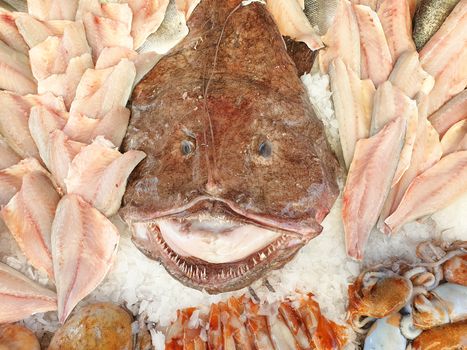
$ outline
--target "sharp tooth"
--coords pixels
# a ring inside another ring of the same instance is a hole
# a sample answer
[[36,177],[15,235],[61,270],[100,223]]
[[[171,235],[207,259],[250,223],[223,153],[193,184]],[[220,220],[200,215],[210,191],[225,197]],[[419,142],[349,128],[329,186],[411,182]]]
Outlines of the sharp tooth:
[[256,259],[254,257],[253,259],[254,265],[258,264],[257,263]]
[[229,276],[232,277],[234,276],[234,273],[232,268],[230,266],[229,271]]
[[262,261],[268,257],[266,256],[262,251],[259,255],[261,261]]

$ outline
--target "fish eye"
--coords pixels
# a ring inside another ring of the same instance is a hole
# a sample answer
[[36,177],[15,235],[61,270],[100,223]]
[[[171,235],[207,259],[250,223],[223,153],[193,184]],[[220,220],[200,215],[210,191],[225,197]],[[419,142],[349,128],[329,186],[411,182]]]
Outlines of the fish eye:
[[272,154],[272,144],[268,141],[264,141],[259,145],[258,152],[263,158],[269,158]]
[[185,140],[184,139],[181,143],[181,150],[182,154],[186,156],[192,153],[194,149],[194,145],[191,141]]

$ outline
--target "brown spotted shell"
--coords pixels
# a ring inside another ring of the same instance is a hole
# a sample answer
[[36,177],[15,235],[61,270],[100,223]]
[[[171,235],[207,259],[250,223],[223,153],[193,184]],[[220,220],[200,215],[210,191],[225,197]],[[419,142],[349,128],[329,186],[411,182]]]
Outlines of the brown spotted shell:
[[15,324],[5,324],[0,326],[0,350],[40,350],[40,346],[38,341],[36,337],[33,332],[26,328],[22,326]]

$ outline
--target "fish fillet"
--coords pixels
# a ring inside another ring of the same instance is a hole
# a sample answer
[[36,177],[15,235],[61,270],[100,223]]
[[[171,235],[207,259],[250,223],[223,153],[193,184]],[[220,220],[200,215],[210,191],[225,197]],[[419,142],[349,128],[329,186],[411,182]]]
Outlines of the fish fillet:
[[52,252],[58,299],[58,313],[59,321],[63,323],[76,305],[81,300],[94,290],[100,282],[104,279],[112,264],[116,254],[119,238],[118,230],[111,222],[96,209],[86,202],[78,195],[68,194],[61,199],[58,205],[55,218],[52,227]]
[[132,90],[132,86],[136,75],[136,70],[133,62],[123,59],[114,67],[99,70],[89,69],[85,72],[78,86],[75,99],[71,105],[70,113],[79,113],[92,118],[101,118],[105,115],[112,109],[118,106],[125,107]]
[[303,42],[312,50],[318,50],[324,46],[320,36],[315,31],[308,20],[298,2],[286,0],[268,0],[265,4],[272,15],[279,29],[280,33],[284,36],[288,36],[297,41]]
[[407,0],[382,0],[378,2],[377,13],[382,25],[390,51],[394,62],[396,62],[402,53],[408,50],[416,50],[415,45],[412,39],[412,24],[409,6]]
[[370,233],[377,221],[391,186],[398,163],[405,137],[405,132],[407,128],[407,120],[403,117],[399,117],[386,124],[377,134],[367,139],[362,139],[357,142],[354,158],[350,167],[343,195],[343,204],[342,213],[347,253],[351,257],[359,260],[363,259],[364,251]]
[[89,144],[98,136],[102,136],[113,143],[112,144],[119,148],[121,144],[127,129],[130,116],[130,110],[124,107],[118,106],[109,111],[109,112],[100,119],[94,119],[78,113],[72,113],[69,118],[63,130],[70,138],[77,141]]
[[369,7],[374,11],[376,11],[377,7],[378,0],[352,0],[350,1],[354,4],[364,5]]
[[26,55],[28,55],[29,48],[28,46],[19,32],[15,22],[16,17],[15,14],[0,8],[0,41],[1,41],[13,49]]
[[60,188],[60,191],[64,193],[66,188],[64,180],[67,177],[69,168],[72,161],[79,152],[85,145],[85,144],[71,140],[62,130],[56,130],[49,134],[48,151],[47,157],[49,164],[49,169]]
[[337,58],[329,65],[329,71],[334,108],[340,131],[339,135],[345,162],[347,169],[350,165],[354,154],[356,142],[360,139],[369,137],[369,132],[373,99],[375,88],[371,80],[360,80],[356,73],[346,66],[341,58]]
[[454,96],[466,88],[467,80],[467,0],[461,0],[456,6],[441,27],[425,46],[420,53],[420,60],[425,70],[435,78],[435,85],[429,96],[430,100],[429,114],[433,113]]
[[467,150],[467,118],[458,122],[451,127],[445,134],[441,140],[441,144],[443,149],[443,156],[457,151]]
[[2,170],[11,166],[17,163],[21,160],[21,158],[17,153],[13,151],[6,141],[2,138],[0,136],[0,170]]
[[393,61],[380,20],[375,12],[367,6],[361,5],[353,5],[353,10],[355,14],[359,28],[360,38],[361,62],[361,79],[371,79],[376,87],[388,79],[388,77],[393,67]]
[[327,47],[319,52],[319,62],[321,73],[327,73],[330,62],[339,56],[349,68],[356,72],[359,77],[361,73],[361,66],[360,37],[358,25],[356,17],[348,0],[339,0],[335,17],[331,26],[322,38],[323,42]]
[[458,94],[450,100],[428,118],[430,121],[441,136],[442,136],[446,133],[448,129],[458,122],[464,119],[467,119],[467,90],[464,90]]
[[428,95],[433,88],[435,83],[435,81],[433,77],[425,71],[421,65],[419,58],[419,54],[413,50],[409,50],[402,53],[399,57],[389,77],[389,81],[396,87],[413,100],[419,92]]
[[397,183],[410,165],[414,145],[417,131],[418,121],[418,112],[416,102],[408,97],[401,91],[393,86],[388,80],[379,86],[374,97],[370,134],[373,135],[377,132],[390,121],[402,116],[407,120],[407,127],[404,144],[400,157],[399,163],[393,181],[393,186]]
[[22,184],[22,180],[25,175],[29,173],[36,172],[41,172],[45,174],[49,174],[47,172],[36,159],[32,158],[28,158],[23,160],[22,160],[17,164],[13,165],[6,169],[0,170],[0,206],[6,205],[11,199],[20,189]]
[[136,166],[145,156],[144,152],[132,150],[122,154],[118,151],[112,143],[99,136],[93,143],[83,148],[73,160],[70,166],[69,172],[65,182],[68,193],[74,193],[79,195],[107,216],[113,216],[119,209],[129,175]]
[[15,13],[16,18],[15,22],[18,29],[23,38],[29,47],[29,49],[39,44],[45,40],[49,36],[54,36],[63,35],[64,27],[74,22],[63,20],[41,21],[32,16],[25,13]]
[[18,245],[33,267],[39,270],[47,273],[50,280],[54,280],[51,249],[51,232],[52,222],[55,215],[55,211],[60,198],[49,178],[42,172],[37,171],[26,174],[23,178],[21,189],[16,194],[1,211],[2,217],[6,225],[18,244]]
[[79,0],[27,0],[28,6],[28,10],[29,14],[41,20],[74,20],[75,18]]
[[21,94],[35,93],[37,90],[36,82],[32,74],[29,62],[29,58],[24,54],[11,48],[0,40],[0,89],[3,89]]
[[175,3],[177,10],[185,14],[186,21],[187,20],[188,20],[194,10],[201,0],[175,0]]
[[5,264],[0,263],[0,323],[7,323],[20,321],[34,314],[42,312],[53,311],[57,309],[57,297],[55,293],[43,287],[32,281],[17,271]]
[[434,213],[452,203],[467,191],[467,151],[459,151],[447,155],[430,168],[418,176],[412,181],[395,212],[384,221],[391,232],[396,232],[406,223]]

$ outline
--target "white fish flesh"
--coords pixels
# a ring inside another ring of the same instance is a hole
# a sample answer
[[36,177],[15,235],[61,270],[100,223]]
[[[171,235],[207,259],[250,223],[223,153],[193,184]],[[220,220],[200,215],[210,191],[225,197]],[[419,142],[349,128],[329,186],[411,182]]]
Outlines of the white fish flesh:
[[340,131],[339,134],[343,152],[344,159],[347,169],[350,165],[354,154],[356,142],[360,139],[369,137],[369,132],[373,99],[375,88],[371,80],[361,80],[356,73],[346,66],[342,59],[337,58],[329,65],[329,72],[334,108]]
[[2,217],[6,225],[18,244],[21,250],[27,258],[31,265],[39,270],[47,273],[50,280],[54,280],[51,249],[51,232],[52,222],[55,215],[55,211],[60,198],[49,178],[42,172],[37,171],[26,174],[23,178],[21,189],[9,202],[1,211]]
[[388,79],[388,77],[393,67],[393,61],[380,20],[375,12],[367,6],[361,5],[353,5],[353,10],[355,14],[359,28],[360,38],[361,62],[361,79],[371,79],[376,87]]
[[343,204],[342,213],[347,253],[351,257],[359,260],[363,259],[365,246],[371,231],[377,221],[391,186],[396,169],[399,162],[399,157],[404,143],[407,126],[407,120],[402,116],[388,123],[375,135],[367,139],[362,139],[357,142],[355,153],[349,171],[343,194]]
[[2,307],[0,309],[0,323],[8,323],[22,320],[34,314],[44,312],[57,310],[57,297],[55,293],[41,286],[27,278],[17,271],[5,264],[0,263],[0,298]]
[[[67,194],[60,200],[52,227],[52,252],[56,285],[58,297],[58,313],[59,321],[63,323],[76,305],[81,300],[94,290],[103,280],[110,268],[115,257],[119,240],[119,234],[117,229],[107,218],[85,201],[79,195]],[[70,232],[70,227],[74,228]]]
[[460,121],[455,124],[446,132],[441,140],[441,144],[443,149],[443,156],[454,152],[463,150],[467,150],[467,119],[465,119]]
[[467,151],[459,151],[447,155],[429,169],[422,173],[413,180],[409,186],[395,212],[384,221],[391,232],[397,232],[404,224],[409,222],[431,214],[447,206],[461,196],[467,191]]
[[467,119],[467,90],[463,90],[463,91],[455,96],[439,109],[429,117],[430,121],[442,137],[448,129],[458,122],[464,119]]
[[0,40],[8,46],[15,50],[24,54],[28,55],[29,46],[28,46],[19,32],[15,22],[16,17],[15,14],[0,8]]
[[74,193],[79,195],[107,216],[111,216],[115,214],[120,207],[122,198],[125,190],[127,180],[131,172],[136,166],[145,156],[144,152],[131,150],[123,154],[116,150],[114,145],[110,142],[99,136],[93,143],[83,148],[72,161],[67,178],[65,180],[67,193]]
[[75,18],[79,0],[65,0],[67,1],[59,0],[27,0],[28,6],[28,12],[33,16],[41,20],[74,20]]
[[0,89],[4,89],[10,91],[23,95],[30,93],[35,93],[37,90],[37,85],[31,71],[28,56],[20,52],[13,49],[1,41],[0,42]]
[[360,34],[356,17],[348,0],[339,0],[337,10],[331,26],[322,38],[323,42],[327,47],[319,51],[319,65],[322,73],[327,73],[330,62],[339,56],[344,62],[350,68],[360,76],[361,70]]
[[2,138],[0,136],[0,170],[2,170],[11,166],[17,163],[21,160],[21,158],[17,153],[13,151],[6,141]]

